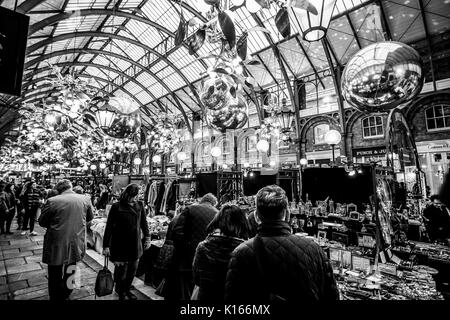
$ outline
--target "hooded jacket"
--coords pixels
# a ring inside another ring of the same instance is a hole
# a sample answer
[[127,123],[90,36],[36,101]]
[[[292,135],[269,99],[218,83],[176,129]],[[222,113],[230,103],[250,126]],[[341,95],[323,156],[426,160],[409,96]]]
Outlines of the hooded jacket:
[[219,302],[224,300],[225,281],[229,262],[233,251],[238,245],[244,242],[244,240],[236,238],[224,236],[217,234],[210,234],[204,241],[200,242],[197,248],[193,263],[193,272],[194,282],[199,288],[198,300],[207,301]]

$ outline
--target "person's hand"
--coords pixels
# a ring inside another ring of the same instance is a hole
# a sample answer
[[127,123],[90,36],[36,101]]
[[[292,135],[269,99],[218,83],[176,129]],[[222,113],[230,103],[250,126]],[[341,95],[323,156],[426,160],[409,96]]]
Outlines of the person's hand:
[[110,249],[108,248],[104,248],[103,253],[104,256],[109,257],[110,255]]

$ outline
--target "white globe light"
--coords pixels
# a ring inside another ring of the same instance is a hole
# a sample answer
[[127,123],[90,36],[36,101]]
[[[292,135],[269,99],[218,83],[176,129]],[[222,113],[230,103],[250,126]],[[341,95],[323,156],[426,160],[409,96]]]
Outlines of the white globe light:
[[211,150],[211,154],[212,156],[217,158],[217,157],[221,156],[222,152],[220,147],[213,147]]
[[275,167],[276,166],[276,162],[273,160],[271,160],[269,164],[271,167]]
[[263,152],[267,152],[269,150],[270,146],[269,142],[266,140],[260,140],[259,142],[258,140],[257,147],[256,145],[258,151]]
[[142,160],[138,157],[136,157],[133,162],[135,165],[140,165],[142,162]]
[[304,166],[308,164],[308,163],[307,159],[303,158],[301,159],[300,160],[300,165]]
[[178,160],[181,161],[182,161],[186,160],[187,156],[185,152],[179,152],[177,155]]
[[228,169],[228,165],[227,164],[223,164],[222,167],[224,169]]
[[153,155],[152,161],[155,163],[160,163],[161,161],[161,156],[159,155],[155,155],[154,157]]
[[254,0],[246,0],[246,6],[247,10],[251,13],[255,13],[262,9],[262,7]]
[[105,169],[106,168],[106,164],[104,163],[100,163],[99,167],[101,168],[99,169]]
[[90,167],[91,170],[96,170],[97,168],[98,167],[94,164],[93,163]]
[[339,131],[335,130],[329,130],[325,135],[324,139],[327,144],[332,145],[336,145],[340,143],[341,141],[341,135]]

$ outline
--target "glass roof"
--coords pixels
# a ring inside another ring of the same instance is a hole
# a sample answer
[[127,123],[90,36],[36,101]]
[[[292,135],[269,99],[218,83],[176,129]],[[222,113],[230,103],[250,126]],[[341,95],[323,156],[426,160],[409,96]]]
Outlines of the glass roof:
[[[180,7],[180,0],[19,0],[17,10],[30,15],[30,28],[24,78],[24,96],[33,99],[44,96],[50,88],[42,87],[41,79],[49,73],[44,59],[61,66],[65,72],[73,64],[79,75],[85,77],[94,77],[101,91],[131,95],[145,108],[152,112],[162,107],[176,113],[183,111],[188,114],[201,110],[193,90],[199,90],[200,82],[211,62],[207,60],[198,60],[198,56],[219,50],[218,46],[206,43],[196,55],[189,55],[186,45],[175,46],[174,37],[180,18],[181,9],[186,20],[196,17],[205,22],[206,18],[198,9],[201,0],[185,0]],[[258,26],[258,19],[270,33],[270,37],[280,50],[282,60],[285,65],[289,80],[313,75],[330,68],[321,42],[310,43],[301,39],[297,25],[293,24],[290,38],[284,39],[277,30],[274,19],[278,9],[273,3],[270,9],[264,9],[257,13],[257,19],[243,6],[230,8],[234,12],[238,33]],[[334,58],[343,66],[358,49],[384,39],[384,34],[374,27],[374,12],[380,10],[373,0],[337,0],[327,37]],[[422,0],[424,10],[422,11],[417,1],[403,0],[381,0],[381,10],[387,21],[386,34],[391,34],[392,40],[411,43],[448,31],[450,24],[450,0]],[[260,65],[247,66],[248,71],[258,82],[257,89],[268,88],[285,83],[285,79],[268,40],[262,32],[249,32],[248,49],[253,58],[260,61]],[[15,1],[3,1],[1,5],[13,10]],[[15,97],[3,97],[10,103],[18,101]],[[33,82],[36,86],[26,86]]]

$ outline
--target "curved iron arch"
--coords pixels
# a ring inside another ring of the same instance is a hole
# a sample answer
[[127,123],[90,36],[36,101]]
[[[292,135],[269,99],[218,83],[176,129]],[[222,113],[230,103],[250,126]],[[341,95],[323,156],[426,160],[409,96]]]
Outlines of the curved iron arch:
[[[32,97],[36,97],[42,94],[46,94],[52,90],[53,86],[50,84],[43,84],[45,85],[38,86],[35,90],[41,89],[47,87],[51,88],[51,89],[39,92],[37,92],[28,96],[20,97],[18,101],[22,101],[28,99]],[[80,74],[79,77],[89,78],[93,78],[97,80],[98,81],[103,81],[111,84],[117,87],[119,87],[117,85],[110,81],[103,78],[97,76],[93,76],[82,74]],[[149,112],[151,111],[142,103],[143,102],[137,101],[137,102],[148,117],[153,120],[154,125],[155,121],[151,116]],[[98,88],[94,86],[89,86],[104,93],[105,94],[109,94],[107,91],[102,88]],[[42,78],[38,78],[29,82],[29,84],[32,84],[38,82],[42,80]],[[130,92],[129,92],[125,89],[123,89],[124,92],[131,96],[132,96]],[[37,99],[31,101],[34,101],[32,102],[39,100]],[[152,114],[154,115],[153,111]]]
[[[203,107],[203,105],[198,94],[196,90],[190,81],[186,77],[168,58],[160,53],[154,49],[138,41],[122,36],[110,33],[95,31],[85,31],[83,32],[74,32],[63,34],[50,38],[45,39],[27,48],[27,54],[37,50],[38,49],[53,43],[59,41],[70,39],[74,37],[89,37],[110,38],[122,41],[127,42],[143,49],[148,52],[152,53],[162,60],[178,74],[185,83],[186,83],[193,93],[199,105]],[[157,79],[159,77],[153,76]]]
[[[157,77],[141,64],[129,58],[113,52],[100,50],[91,49],[87,49],[78,48],[69,51],[71,52],[76,53],[87,54],[91,54],[91,53],[110,56],[123,60],[137,67],[151,75],[153,78],[165,88],[175,101],[175,106],[182,114],[186,121],[187,120],[187,116],[180,102],[173,91],[158,77]],[[41,62],[53,57],[68,54],[68,50],[62,50],[49,53],[32,60],[25,64],[25,68],[29,68],[37,63]],[[160,106],[161,112],[166,110]],[[193,110],[188,107],[191,111]],[[160,100],[160,98],[155,100]],[[190,128],[190,126],[187,127]]]
[[450,91],[445,91],[437,93],[435,92],[427,94],[421,97],[417,100],[409,104],[407,109],[405,113],[405,116],[409,124],[412,126],[412,122],[415,116],[419,110],[429,104],[436,103],[450,103]]
[[[116,73],[125,78],[131,79],[131,81],[135,82],[141,89],[147,92],[150,96],[156,100],[156,98],[148,89],[135,79],[126,74],[119,70],[117,70],[108,66],[101,65],[93,63],[83,62],[59,62],[53,65],[62,66],[68,66],[66,65],[75,66],[81,66],[94,67],[100,69],[105,69],[110,71]],[[45,67],[34,70],[31,74],[32,76],[42,72],[51,68],[49,67]]]
[[307,120],[303,126],[302,125],[300,131],[301,135],[300,138],[302,142],[306,141],[306,135],[307,133],[314,125],[324,123],[333,124],[335,127],[340,128],[340,123],[333,117],[329,115],[318,115],[320,116],[315,116]]
[[138,21],[151,26],[168,35],[174,38],[174,33],[169,30],[163,26],[155,22],[148,19],[128,12],[117,10],[117,11],[109,9],[82,9],[77,11],[62,12],[44,19],[34,24],[29,27],[29,36],[46,27],[67,19],[74,17],[81,17],[93,15],[97,15],[99,16],[104,15],[111,16],[122,17]]

